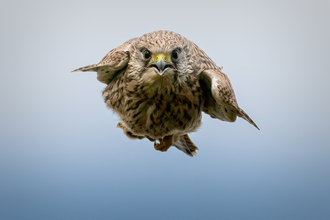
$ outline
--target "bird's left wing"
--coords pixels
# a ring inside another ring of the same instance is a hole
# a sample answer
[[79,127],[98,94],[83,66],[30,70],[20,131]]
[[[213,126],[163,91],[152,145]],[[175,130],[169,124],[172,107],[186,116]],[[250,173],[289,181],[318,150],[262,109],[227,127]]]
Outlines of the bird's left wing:
[[222,68],[217,68],[215,69],[209,69],[202,71],[199,75],[199,81],[203,92],[204,98],[204,102],[203,111],[208,114],[213,118],[217,118],[223,121],[233,122],[236,120],[237,116],[241,117],[259,129],[250,117],[238,106],[234,92],[231,84],[227,76],[222,72]]
[[101,82],[107,84],[109,84],[111,80],[115,77],[115,75],[126,67],[130,59],[129,48],[136,39],[137,38],[133,38],[122,45],[110,51],[99,63],[86,66],[72,71],[72,72],[83,71],[83,72],[88,71],[92,71],[97,72],[97,79]]

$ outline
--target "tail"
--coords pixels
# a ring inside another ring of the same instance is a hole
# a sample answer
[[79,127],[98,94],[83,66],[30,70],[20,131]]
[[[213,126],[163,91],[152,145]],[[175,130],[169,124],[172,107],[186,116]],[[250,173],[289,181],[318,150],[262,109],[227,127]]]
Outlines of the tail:
[[249,123],[253,125],[259,130],[260,130],[256,124],[254,122],[247,114],[248,113],[245,113],[241,108],[239,112],[240,114],[238,116],[244,119],[249,122]]
[[187,154],[187,155],[192,156],[196,155],[196,150],[198,150],[198,149],[194,143],[192,142],[187,134],[177,137],[176,138],[175,142],[172,144],[180,150]]

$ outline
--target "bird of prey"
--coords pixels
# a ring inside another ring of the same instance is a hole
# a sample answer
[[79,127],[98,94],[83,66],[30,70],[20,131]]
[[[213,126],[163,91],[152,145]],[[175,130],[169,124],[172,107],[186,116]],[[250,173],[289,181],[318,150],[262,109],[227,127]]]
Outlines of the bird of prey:
[[125,135],[132,139],[140,139],[147,138],[154,143],[154,149],[165,152],[173,145],[191,157],[196,154],[197,147],[189,138],[188,133],[196,131],[200,126],[203,112],[223,121],[234,122],[237,116],[244,119],[259,129],[250,117],[238,106],[232,86],[226,74],[222,73],[222,67],[218,67],[196,44],[176,32],[160,30],[145,34],[137,38],[130,39],[120,46],[110,51],[99,63],[83,67],[72,71],[92,71],[97,72],[97,79],[107,85],[102,93],[106,106],[118,114],[121,120],[116,127],[122,128]]

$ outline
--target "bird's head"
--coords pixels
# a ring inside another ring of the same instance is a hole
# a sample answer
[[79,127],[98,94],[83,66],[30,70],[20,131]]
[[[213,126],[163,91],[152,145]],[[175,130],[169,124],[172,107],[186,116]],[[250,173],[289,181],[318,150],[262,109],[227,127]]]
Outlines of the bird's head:
[[163,82],[168,79],[183,81],[186,77],[186,76],[195,71],[191,65],[191,46],[191,42],[182,36],[174,32],[168,31],[156,31],[144,35],[136,39],[136,40],[130,49],[131,59],[128,66],[146,80],[160,80]]
[[159,49],[155,50],[149,49],[145,47],[141,49],[141,57],[145,64],[146,69],[152,70],[160,76],[173,73],[173,71],[180,72],[180,61],[182,49],[179,47],[174,48],[176,49]]

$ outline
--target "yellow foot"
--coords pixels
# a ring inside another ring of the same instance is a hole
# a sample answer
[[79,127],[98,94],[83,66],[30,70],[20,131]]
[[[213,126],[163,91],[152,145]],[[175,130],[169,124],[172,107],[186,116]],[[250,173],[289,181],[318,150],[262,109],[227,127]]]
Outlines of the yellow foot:
[[172,146],[173,142],[173,136],[171,135],[172,136],[167,136],[160,140],[160,143],[156,143],[155,141],[154,146],[154,147],[157,151],[158,150],[162,152],[165,152]]

